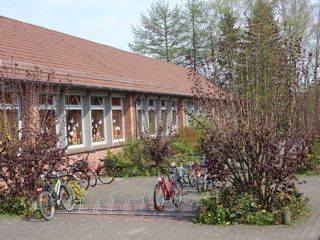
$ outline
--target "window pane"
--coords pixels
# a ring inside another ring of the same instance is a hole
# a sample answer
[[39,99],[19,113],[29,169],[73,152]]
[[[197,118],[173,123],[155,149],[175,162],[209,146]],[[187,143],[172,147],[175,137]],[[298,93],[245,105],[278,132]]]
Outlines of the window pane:
[[92,123],[92,141],[95,142],[101,142],[105,140],[104,136],[104,132],[103,115],[103,110],[93,110],[91,111]]
[[41,128],[47,130],[51,128],[56,126],[55,117],[55,112],[54,110],[44,109],[39,111],[40,119],[40,124]]
[[7,92],[4,92],[0,91],[0,104],[11,104],[16,103],[16,96],[17,98],[16,94],[11,94]]
[[172,103],[172,109],[176,110],[177,108],[177,104],[174,100]]
[[142,110],[138,110],[137,119],[137,124],[138,136],[141,136],[143,130],[142,126],[143,122],[142,124],[143,118],[143,114]]
[[81,110],[68,110],[67,113],[67,140],[69,145],[78,145],[83,143],[82,134],[82,121]]
[[54,100],[52,95],[40,95],[39,97],[39,101],[40,105],[44,105],[49,106],[47,105],[52,105],[54,104]]
[[174,111],[172,111],[172,127],[176,127],[177,125],[177,113],[174,109]]
[[16,110],[0,109],[0,113],[2,117],[0,119],[0,133],[5,135],[6,136],[10,136],[12,137],[14,133],[18,130],[18,111]]
[[74,96],[70,95],[72,96],[67,96],[66,99],[66,105],[81,105],[81,97],[79,96]]
[[149,100],[148,106],[150,107],[154,107],[155,105],[155,100],[151,99],[152,100]]
[[150,110],[148,111],[149,115],[149,132],[152,134],[156,133],[155,132],[155,112],[154,110]]
[[112,98],[112,106],[121,106],[121,98]]
[[103,104],[103,102],[102,97],[91,97],[91,105],[100,106],[104,105]]
[[113,139],[115,140],[124,138],[123,137],[123,131],[122,114],[122,110],[112,110],[112,114],[113,132]]
[[162,110],[161,113],[161,127],[162,127],[164,132],[166,132],[167,126],[167,122],[168,112],[166,110]]

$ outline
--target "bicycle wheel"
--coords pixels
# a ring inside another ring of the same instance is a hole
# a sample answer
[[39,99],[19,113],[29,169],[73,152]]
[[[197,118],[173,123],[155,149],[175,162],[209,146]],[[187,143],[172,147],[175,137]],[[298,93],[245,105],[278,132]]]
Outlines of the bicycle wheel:
[[174,184],[174,190],[172,200],[173,204],[177,207],[182,203],[183,195],[183,186],[181,182],[180,181],[176,181]]
[[62,185],[60,188],[61,204],[63,208],[67,211],[72,211],[74,208],[76,204],[76,196],[74,191],[72,187],[68,185]]
[[206,191],[207,187],[206,186],[206,182],[205,175],[202,175],[196,179],[197,181],[196,183],[198,192],[201,193],[207,192]]
[[115,175],[114,171],[111,167],[105,166],[99,169],[97,174],[100,181],[105,184],[110,184],[114,179],[114,173]]
[[55,202],[53,198],[51,193],[47,191],[44,191],[40,193],[38,199],[38,204],[41,215],[47,220],[51,220],[54,216],[55,212]]
[[188,170],[188,178],[190,186],[193,187],[196,185],[196,181],[198,180],[196,180],[197,176],[196,173],[196,169],[192,167],[191,166]]
[[188,171],[189,168],[185,167],[184,167],[182,171],[182,178],[184,183],[189,184]]
[[90,179],[88,175],[85,171],[81,170],[79,170],[74,173],[79,182],[79,183],[81,187],[82,188],[86,190],[88,189],[90,181]]
[[97,183],[97,176],[93,170],[91,169],[90,168],[87,172],[88,175],[90,179],[89,184],[91,187],[95,187]]
[[165,191],[163,187],[162,188],[163,183],[159,182],[160,183],[157,183],[154,189],[154,208],[159,211],[162,211],[164,207],[165,197]]

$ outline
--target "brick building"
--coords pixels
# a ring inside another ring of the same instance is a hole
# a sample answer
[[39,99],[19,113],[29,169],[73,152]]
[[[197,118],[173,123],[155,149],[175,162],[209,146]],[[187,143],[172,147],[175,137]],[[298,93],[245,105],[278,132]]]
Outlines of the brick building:
[[[188,77],[188,69],[93,42],[48,29],[0,16],[0,67],[13,68],[17,70],[31,70],[37,67],[44,72],[53,70],[58,78],[71,80],[71,88],[67,99],[62,91],[59,96],[53,96],[52,103],[53,110],[58,101],[64,106],[63,110],[55,110],[56,114],[66,119],[66,124],[57,127],[67,136],[62,141],[62,145],[68,145],[67,154],[74,154],[90,150],[95,150],[102,156],[106,149],[118,146],[129,138],[136,138],[143,132],[154,132],[161,124],[168,131],[177,129],[188,124],[188,119],[183,110],[184,108],[194,111],[191,91],[193,83]],[[11,77],[18,80],[25,75],[19,74]],[[22,111],[17,108],[17,118]]]

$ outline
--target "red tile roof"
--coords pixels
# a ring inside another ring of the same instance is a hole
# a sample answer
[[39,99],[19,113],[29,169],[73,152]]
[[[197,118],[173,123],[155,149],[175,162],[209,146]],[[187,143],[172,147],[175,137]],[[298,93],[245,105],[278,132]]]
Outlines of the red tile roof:
[[177,95],[192,95],[191,90],[193,83],[188,77],[189,70],[183,67],[142,56],[72,36],[12,19],[0,16],[0,65],[12,66],[17,62],[20,69],[33,69],[37,65],[41,70],[48,71],[52,68],[57,76],[65,76],[69,74],[72,84],[77,84],[86,86],[103,87],[132,91],[141,91],[172,94]]

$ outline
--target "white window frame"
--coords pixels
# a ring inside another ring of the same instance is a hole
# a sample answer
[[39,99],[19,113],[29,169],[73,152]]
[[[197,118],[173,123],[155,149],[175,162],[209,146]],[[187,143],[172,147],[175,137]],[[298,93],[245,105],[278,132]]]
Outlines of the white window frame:
[[[124,109],[124,99],[121,97],[113,97],[113,95],[110,99],[111,111],[111,120],[112,138],[112,142],[115,143],[124,142],[125,138],[125,126]],[[122,138],[118,139],[114,139],[113,121],[113,110],[121,110],[121,116]],[[120,106],[113,106],[112,103],[112,99],[115,98],[120,99]]]
[[[90,130],[90,134],[91,144],[94,145],[99,145],[106,144],[107,140],[106,124],[105,117],[106,119],[104,98],[100,96],[90,96],[89,100],[90,106],[90,124],[91,122]],[[103,117],[102,121],[103,121],[104,140],[100,142],[93,142],[92,133],[92,110],[102,110],[103,112]],[[92,97],[95,98],[101,98],[102,102],[102,105],[92,105],[91,103],[91,99]]]
[[[66,137],[66,144],[68,147],[68,149],[72,149],[84,147],[85,139],[85,131],[84,116],[83,103],[83,99],[82,95],[72,94],[71,93],[68,97],[72,96],[76,96],[80,97],[80,105],[67,105],[67,102],[65,102],[65,120],[67,117],[67,111],[72,110],[79,110],[81,111],[81,115],[82,133],[82,143],[77,145],[68,145],[68,140]],[[67,122],[65,127],[66,131],[66,135],[68,133],[67,124]]]

